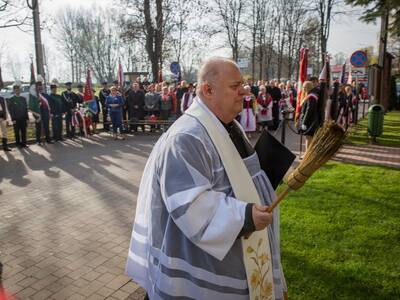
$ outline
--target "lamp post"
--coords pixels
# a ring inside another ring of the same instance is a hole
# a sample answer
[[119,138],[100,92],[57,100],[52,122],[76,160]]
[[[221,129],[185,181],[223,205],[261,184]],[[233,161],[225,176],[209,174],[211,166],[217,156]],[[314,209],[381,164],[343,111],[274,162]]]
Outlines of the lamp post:
[[34,39],[35,49],[36,63],[37,73],[41,75],[44,79],[45,77],[44,66],[43,51],[41,37],[40,19],[39,14],[39,0],[31,0],[31,3],[27,0],[27,4],[28,6],[32,11],[33,15]]

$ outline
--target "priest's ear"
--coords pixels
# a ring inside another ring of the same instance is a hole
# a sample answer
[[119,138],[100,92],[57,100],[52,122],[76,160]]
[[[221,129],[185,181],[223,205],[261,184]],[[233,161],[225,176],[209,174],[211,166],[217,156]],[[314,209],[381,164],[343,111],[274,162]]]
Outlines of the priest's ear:
[[212,86],[207,82],[204,82],[204,83],[200,85],[200,89],[201,93],[205,98],[206,96],[206,98],[211,96],[213,92]]

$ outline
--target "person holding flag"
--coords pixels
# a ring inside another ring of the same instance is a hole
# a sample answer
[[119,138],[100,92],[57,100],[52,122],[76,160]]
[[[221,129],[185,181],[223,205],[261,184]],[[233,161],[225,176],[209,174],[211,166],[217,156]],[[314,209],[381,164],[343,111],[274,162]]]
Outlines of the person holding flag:
[[103,81],[102,84],[102,88],[99,93],[99,100],[101,104],[102,113],[103,121],[103,128],[105,131],[109,131],[109,125],[107,119],[109,116],[108,108],[105,103],[107,97],[110,95],[111,91],[109,90],[107,81]]
[[78,97],[72,90],[72,83],[70,82],[65,82],[66,90],[62,92],[61,96],[63,100],[65,113],[65,122],[67,137],[71,139],[75,137],[75,128],[72,123],[73,116],[75,111],[76,105],[78,101]]
[[89,70],[88,68],[87,72],[86,82],[84,88],[83,100],[84,102],[84,107],[86,107],[86,110],[84,118],[86,128],[90,135],[90,126],[92,123],[92,116],[98,114],[99,110],[98,104],[95,97],[92,84],[90,68]]
[[42,76],[38,74],[37,80],[35,80],[33,62],[31,62],[31,84],[29,93],[29,109],[32,113],[35,119],[35,126],[36,144],[42,145],[41,140],[42,128],[45,133],[46,143],[52,144],[53,142],[51,141],[49,128],[50,112],[50,107],[47,99],[42,95],[43,89],[43,83],[44,81]]
[[295,115],[295,121],[296,123],[300,115],[302,102],[303,102],[304,95],[302,94],[303,86],[303,85],[307,78],[308,57],[308,49],[304,48],[301,48],[300,53],[300,61],[299,76],[297,88],[297,97]]
[[50,136],[50,130],[49,126],[51,117],[52,119],[52,114],[51,107],[49,101],[49,95],[44,92],[43,78],[39,75],[38,76],[37,83],[37,87],[38,97],[40,105],[41,127],[45,133],[45,137],[46,143],[51,144],[53,144],[52,140]]
[[2,142],[3,150],[6,151],[13,151],[8,147],[7,140],[7,125],[9,118],[9,116],[7,108],[7,104],[6,100],[2,97],[0,97],[0,131],[2,138]]

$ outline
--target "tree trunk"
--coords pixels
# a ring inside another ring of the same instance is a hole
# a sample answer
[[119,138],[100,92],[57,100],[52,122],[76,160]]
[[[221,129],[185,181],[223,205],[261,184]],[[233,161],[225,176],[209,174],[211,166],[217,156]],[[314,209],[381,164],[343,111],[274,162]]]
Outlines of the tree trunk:
[[2,77],[2,70],[0,66],[0,89],[4,88],[4,83]]

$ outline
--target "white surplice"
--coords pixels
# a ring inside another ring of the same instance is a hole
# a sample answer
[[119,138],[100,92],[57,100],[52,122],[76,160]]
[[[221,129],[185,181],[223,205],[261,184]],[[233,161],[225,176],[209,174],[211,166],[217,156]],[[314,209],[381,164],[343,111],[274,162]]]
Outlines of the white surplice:
[[[236,199],[223,165],[215,147],[205,129],[195,117],[185,114],[161,137],[154,147],[144,171],[139,190],[135,219],[126,270],[128,275],[146,289],[151,299],[200,299],[250,299],[243,259],[242,243],[238,236],[244,224],[246,202]],[[268,227],[268,234],[272,256],[274,291],[275,299],[282,299],[286,287],[280,261],[279,236],[279,214],[276,210],[273,225]],[[260,198],[268,205],[276,197],[267,176],[260,168],[257,155],[253,154],[243,160],[252,178]],[[220,131],[226,129],[198,98],[194,104],[201,105],[216,121]]]

